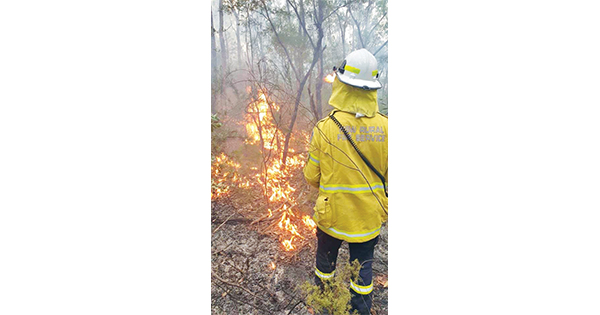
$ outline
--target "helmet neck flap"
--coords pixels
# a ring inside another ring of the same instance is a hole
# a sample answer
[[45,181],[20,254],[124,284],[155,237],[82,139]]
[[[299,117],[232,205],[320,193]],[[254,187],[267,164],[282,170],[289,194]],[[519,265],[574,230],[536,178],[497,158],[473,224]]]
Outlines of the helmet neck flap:
[[337,76],[336,76],[332,85],[332,94],[329,100],[329,104],[335,108],[341,111],[364,115],[368,117],[374,117],[378,111],[377,94],[377,90],[367,90],[351,86],[340,82]]

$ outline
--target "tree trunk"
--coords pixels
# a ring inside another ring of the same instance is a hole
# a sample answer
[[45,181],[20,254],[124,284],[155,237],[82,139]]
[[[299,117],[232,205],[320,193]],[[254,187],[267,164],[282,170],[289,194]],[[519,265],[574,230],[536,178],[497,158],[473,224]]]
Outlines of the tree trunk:
[[344,59],[346,55],[346,37],[345,39],[346,24],[340,16],[340,15],[336,13],[336,15],[338,19],[340,30],[341,39],[342,49],[342,55]]
[[[362,33],[366,32],[369,30],[371,22],[371,15],[373,7],[372,4],[373,4],[372,0],[369,0],[366,9],[366,14],[363,15],[364,21],[362,24],[363,26],[363,32],[360,33]],[[372,42],[371,37],[366,34],[365,33],[365,37],[361,37],[364,39],[364,48],[367,48],[371,46]]]
[[217,57],[216,50],[215,29],[213,23],[213,19],[212,8],[211,11],[211,113],[214,114],[216,113],[216,93],[215,89],[216,81]]
[[348,11],[352,19],[353,20],[357,30],[360,47],[358,48],[366,48],[362,37],[360,25],[360,22],[357,21],[352,12],[350,8],[351,7],[348,7]]
[[316,23],[318,34],[318,38],[316,48],[318,55],[318,73],[316,79],[316,87],[315,85],[316,93],[316,108],[318,115],[317,120],[320,120],[322,113],[322,99],[321,94],[323,83],[323,79],[324,75],[323,70],[323,55],[322,40],[324,36],[323,27],[323,0],[318,0],[317,23]]
[[[252,31],[250,21],[250,12],[248,8],[247,9],[247,33],[250,39],[246,41],[247,47],[247,53],[249,65],[249,69],[253,69],[254,53],[253,43],[252,36]],[[250,46],[248,50],[248,42]]]
[[291,24],[292,23],[291,19],[291,15],[289,3],[286,0],[286,8],[288,15],[288,22]]
[[301,20],[299,25],[298,32],[304,36],[302,28],[302,25],[305,25],[305,16],[304,1],[302,0],[299,1],[300,20]]
[[[298,88],[294,104],[294,110],[291,119],[290,124],[285,137],[282,159],[282,169],[285,169],[288,152],[289,148],[289,144],[297,116],[302,94],[306,83],[314,67],[318,60],[318,51],[314,45],[313,48],[313,59],[309,69],[305,74],[301,80],[300,77],[301,72],[295,67],[291,57],[286,47],[283,43],[271,19],[265,2],[261,1],[264,10],[265,16],[271,27],[279,44],[281,45],[292,68],[296,78],[299,82]],[[301,29],[304,33],[304,25],[300,16],[299,15]],[[318,40],[318,41],[322,43],[322,32]],[[306,34],[311,42],[310,35]]]
[[323,54],[321,49],[318,65],[318,73],[317,75],[315,88],[316,90],[316,110],[318,115],[315,119],[320,120],[323,113],[322,106],[322,96],[321,91],[322,91],[324,75],[323,66]]
[[[322,15],[323,0],[319,0],[319,11],[316,25],[318,29],[318,34],[317,43],[314,48],[313,55],[313,59],[309,69],[300,83],[295,102],[294,110],[288,131],[285,138],[283,155],[282,158],[282,163],[284,169],[285,167],[289,147],[289,143],[293,129],[297,116],[298,109],[304,87],[308,78],[317,62],[322,56],[323,51],[322,46],[323,34],[322,27],[323,13]],[[317,81],[320,85],[317,89],[317,93],[319,93],[318,101],[320,102],[320,90],[322,86],[322,72],[319,78],[318,76]],[[322,110],[320,110],[318,114],[322,115]],[[319,108],[321,103],[316,103]]]
[[317,60],[317,56],[313,54],[313,61],[309,69],[300,83],[295,100],[294,109],[289,128],[286,134],[282,159],[282,169],[285,169],[286,165],[286,161],[288,153],[290,139],[297,116],[299,106],[304,87],[309,76],[312,70],[315,65]]
[[241,50],[240,31],[240,23],[239,16],[236,9],[233,10],[233,11],[236,21],[236,30],[237,50],[237,54],[238,68],[242,69],[242,55]]
[[224,88],[225,76],[227,72],[227,51],[225,41],[224,25],[223,10],[223,0],[219,0],[219,21],[220,25],[219,34],[221,53],[221,85],[220,92],[222,96],[224,92]]

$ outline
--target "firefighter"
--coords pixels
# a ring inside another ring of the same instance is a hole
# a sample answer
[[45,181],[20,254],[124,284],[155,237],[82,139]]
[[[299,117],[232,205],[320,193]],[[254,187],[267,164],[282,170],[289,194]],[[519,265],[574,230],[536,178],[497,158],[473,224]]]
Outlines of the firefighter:
[[317,244],[315,280],[322,288],[323,282],[334,277],[338,252],[341,243],[345,241],[349,243],[350,261],[358,260],[361,265],[359,279],[353,279],[349,284],[349,289],[352,295],[351,303],[352,309],[362,314],[369,314],[372,303],[373,280],[372,267],[374,248],[378,242],[381,225],[387,220],[388,117],[378,112],[377,89],[381,88],[376,58],[364,48],[349,54],[338,69],[334,68],[335,74],[329,103],[334,109],[328,116],[318,122],[313,130],[308,160],[303,172],[308,183],[319,189],[313,218],[317,225]]

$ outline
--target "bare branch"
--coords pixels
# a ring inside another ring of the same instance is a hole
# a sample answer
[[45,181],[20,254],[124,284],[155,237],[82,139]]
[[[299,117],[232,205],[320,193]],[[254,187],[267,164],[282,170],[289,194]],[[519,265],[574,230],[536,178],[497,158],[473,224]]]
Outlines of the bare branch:
[[379,49],[378,48],[376,52],[375,50],[375,53],[372,54],[375,55],[386,45],[387,45],[388,41],[387,39],[386,41],[384,44],[383,43]]
[[323,18],[323,22],[329,18],[329,17],[335,13],[340,9],[348,6],[349,4],[349,2],[347,2],[333,10]]
[[360,27],[360,23],[355,19],[354,15],[353,15],[350,7],[348,7],[348,12],[349,10],[350,15],[354,22],[357,28],[358,32],[359,39],[361,43],[361,48],[365,48],[365,45],[362,36]]
[[310,43],[314,50],[315,46],[315,45],[310,35],[306,29],[305,23],[304,22],[301,18],[298,12],[297,7],[290,1],[292,0],[287,0],[287,1],[292,7],[298,18],[300,24],[305,33],[308,38]]
[[383,19],[384,18],[387,16],[387,12],[386,12],[373,27],[369,32],[367,35],[367,37],[370,37],[372,33],[379,24]]
[[287,49],[280,39],[279,35],[276,30],[274,25],[268,13],[268,10],[264,1],[264,0],[261,1],[266,15],[263,15],[269,22],[273,31],[275,34],[277,40],[281,46],[283,48],[287,58],[293,70],[297,80],[300,81],[299,73],[297,71]]

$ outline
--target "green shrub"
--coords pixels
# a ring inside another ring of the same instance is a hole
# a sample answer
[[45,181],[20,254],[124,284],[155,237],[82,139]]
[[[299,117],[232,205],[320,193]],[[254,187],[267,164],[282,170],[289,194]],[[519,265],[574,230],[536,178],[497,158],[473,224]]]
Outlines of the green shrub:
[[218,128],[222,126],[222,124],[219,119],[217,115],[215,114],[211,114],[211,132]]
[[[335,277],[324,281],[323,289],[316,285],[312,284],[308,281],[301,285],[301,288],[306,297],[306,304],[318,313],[326,312],[332,315],[349,315],[351,306],[350,304],[351,296],[349,289],[349,283],[352,278],[355,282],[358,277],[361,266],[357,259],[352,262],[353,263],[337,267]],[[357,314],[355,311],[351,314]]]

